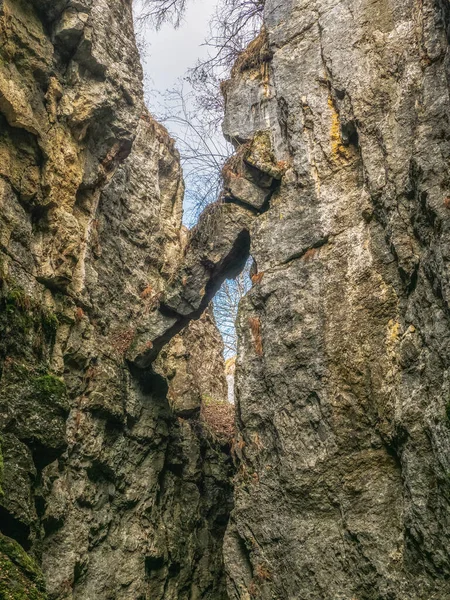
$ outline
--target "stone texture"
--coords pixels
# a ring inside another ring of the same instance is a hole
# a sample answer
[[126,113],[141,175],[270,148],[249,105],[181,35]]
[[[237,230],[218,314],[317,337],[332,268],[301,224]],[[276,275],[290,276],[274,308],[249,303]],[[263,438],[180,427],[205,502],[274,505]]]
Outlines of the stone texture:
[[[168,383],[168,400],[173,411],[180,416],[198,415],[203,402],[211,398],[217,401],[225,402],[228,395],[223,354],[223,342],[215,323],[211,304],[197,321],[193,320],[184,331],[173,338],[170,343],[163,348],[154,364],[155,370],[165,377]],[[209,349],[208,361],[205,360],[205,346]]]
[[286,172],[265,213],[255,218],[250,228],[251,252],[260,276],[240,307],[236,378],[238,475],[235,481],[235,505],[224,548],[230,598],[387,599],[443,599],[449,597],[449,487],[450,429],[448,420],[449,312],[448,114],[448,8],[444,2],[297,0],[287,2],[267,0],[264,11],[268,51],[261,57],[261,45],[250,47],[225,86],[226,102],[225,135],[245,144],[263,132],[271,137],[277,163],[285,163]]
[[[0,593],[11,599],[95,600],[178,599],[443,600],[449,597],[450,406],[449,401],[449,241],[448,36],[450,12],[442,0],[266,0],[263,31],[237,61],[226,85],[224,133],[237,147],[224,170],[224,193],[189,233],[180,226],[183,184],[178,155],[166,131],[143,110],[140,70],[128,0],[0,2],[0,318]],[[235,373],[236,431],[232,446],[221,343],[208,305],[221,283],[241,270],[251,252],[253,287],[241,304],[238,320],[239,346]],[[230,453],[235,457],[234,511],[230,476],[234,473]]]
[[[183,185],[179,157],[168,134],[143,110],[140,62],[134,40],[130,2],[95,0],[61,2],[7,0],[0,2],[0,399],[1,462],[0,539],[0,597],[7,599],[68,599],[226,598],[221,544],[232,504],[230,442],[216,439],[199,416],[204,395],[224,398],[226,386],[220,336],[208,312],[166,347],[157,367],[142,369],[125,358],[149,352],[153,339],[179,321],[158,311],[162,296],[180,268],[187,233],[181,228]],[[44,574],[46,591],[39,570],[25,552],[36,559]]]

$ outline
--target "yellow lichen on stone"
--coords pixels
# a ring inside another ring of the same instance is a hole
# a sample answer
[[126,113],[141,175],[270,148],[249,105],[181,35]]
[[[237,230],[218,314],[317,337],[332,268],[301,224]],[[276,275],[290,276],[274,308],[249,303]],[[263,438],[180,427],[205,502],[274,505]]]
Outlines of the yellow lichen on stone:
[[386,339],[386,343],[388,354],[392,355],[396,354],[396,350],[401,339],[403,334],[403,330],[401,324],[395,319],[390,319],[387,325]]
[[332,159],[337,162],[344,160],[349,160],[351,157],[351,150],[343,144],[341,130],[341,124],[340,117],[331,94],[328,95],[328,105],[331,111],[331,127],[330,131]]
[[286,162],[277,162],[275,157],[271,135],[270,131],[264,130],[262,131],[257,131],[248,147],[244,153],[244,161],[251,166],[269,175],[275,179],[280,180],[283,176],[287,168]]

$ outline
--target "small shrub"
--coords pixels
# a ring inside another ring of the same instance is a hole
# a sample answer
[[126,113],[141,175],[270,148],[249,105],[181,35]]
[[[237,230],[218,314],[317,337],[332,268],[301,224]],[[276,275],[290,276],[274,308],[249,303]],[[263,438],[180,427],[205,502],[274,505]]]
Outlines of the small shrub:
[[140,295],[141,299],[146,299],[152,296],[153,292],[153,289],[151,285],[149,284],[141,293]]
[[256,568],[256,576],[259,578],[257,579],[269,581],[273,578],[269,570],[266,565],[258,564]]

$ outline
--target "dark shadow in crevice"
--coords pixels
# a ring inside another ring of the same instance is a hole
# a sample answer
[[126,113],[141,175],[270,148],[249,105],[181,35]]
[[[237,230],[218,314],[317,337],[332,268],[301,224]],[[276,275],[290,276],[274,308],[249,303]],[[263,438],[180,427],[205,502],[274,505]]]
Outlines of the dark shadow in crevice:
[[29,539],[30,535],[30,527],[20,521],[12,515],[2,506],[0,506],[0,532],[4,535],[14,540],[20,544],[25,551],[29,551],[31,548],[31,543]]

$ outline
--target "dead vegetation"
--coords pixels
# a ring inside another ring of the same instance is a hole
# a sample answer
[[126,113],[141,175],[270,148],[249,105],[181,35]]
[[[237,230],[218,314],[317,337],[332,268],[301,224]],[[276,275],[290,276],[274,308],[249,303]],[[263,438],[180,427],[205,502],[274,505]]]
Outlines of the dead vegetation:
[[80,323],[83,319],[85,315],[85,314],[82,308],[81,307],[77,307],[75,311],[75,321],[78,323]]
[[259,356],[263,356],[263,348],[261,332],[261,320],[257,317],[249,317],[248,321],[251,332],[253,342],[256,354]]
[[136,333],[134,329],[128,329],[120,331],[114,333],[111,338],[111,346],[117,353],[120,357],[124,357],[130,347],[132,343]]
[[253,274],[251,278],[253,285],[259,284],[262,280],[264,275],[264,272]]
[[200,415],[200,421],[207,431],[222,444],[231,444],[234,436],[235,427],[234,426],[234,406],[226,401],[217,400],[209,396],[204,395],[202,399]]
[[265,27],[262,28],[258,36],[239,54],[231,72],[232,77],[250,70],[259,70],[272,59],[272,54],[269,47],[269,45],[267,33]]

